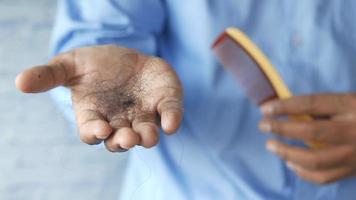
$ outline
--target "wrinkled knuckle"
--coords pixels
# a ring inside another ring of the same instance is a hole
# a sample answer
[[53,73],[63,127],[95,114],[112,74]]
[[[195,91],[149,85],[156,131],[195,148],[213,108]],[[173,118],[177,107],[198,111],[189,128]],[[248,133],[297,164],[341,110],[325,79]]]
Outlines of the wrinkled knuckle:
[[169,110],[180,113],[183,112],[183,108],[182,101],[174,97],[164,97],[166,98],[162,99],[158,106],[158,108],[160,111],[160,112]]
[[181,109],[182,103],[183,102],[179,99],[174,96],[176,95],[172,95],[167,97],[166,97],[162,100],[164,103],[166,107],[170,107],[178,109]]
[[156,113],[150,111],[148,112],[143,113],[139,114],[136,114],[135,119],[133,122],[134,125],[137,126],[143,126],[147,124],[152,124],[150,123],[156,124],[157,122],[157,118]]

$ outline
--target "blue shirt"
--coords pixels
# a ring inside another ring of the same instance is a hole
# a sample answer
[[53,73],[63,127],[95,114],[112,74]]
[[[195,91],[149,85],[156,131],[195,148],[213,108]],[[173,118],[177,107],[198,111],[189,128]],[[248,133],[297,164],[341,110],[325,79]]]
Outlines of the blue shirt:
[[[310,183],[301,179],[286,167],[284,162],[264,149],[265,143],[269,136],[260,133],[256,126],[261,117],[258,108],[249,101],[230,73],[226,71],[218,64],[211,51],[211,45],[216,36],[227,27],[233,26],[241,29],[250,36],[272,61],[294,94],[307,94],[321,92],[355,92],[356,82],[356,26],[355,19],[356,1],[308,0],[291,1],[275,0],[266,1],[254,0],[121,0],[61,0],[52,44],[53,54],[81,46],[105,44],[116,44],[137,49],[144,53],[162,57],[174,67],[183,83],[185,91],[185,115],[181,128],[175,136],[168,137],[162,134],[159,146],[148,150],[137,147],[131,151],[124,187],[121,191],[121,199],[160,200],[202,199],[206,200],[227,199],[271,199],[275,200],[290,199],[316,200],[335,199],[356,199],[356,180],[352,178],[323,186]],[[54,97],[71,116],[68,91],[62,88],[54,90]]]

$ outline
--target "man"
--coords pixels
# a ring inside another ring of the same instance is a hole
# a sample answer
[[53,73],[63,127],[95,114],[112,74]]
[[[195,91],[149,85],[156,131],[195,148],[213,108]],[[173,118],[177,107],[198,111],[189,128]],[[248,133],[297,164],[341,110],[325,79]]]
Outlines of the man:
[[[308,0],[296,1],[243,1],[235,0],[217,1],[103,0],[81,1],[61,0],[53,42],[53,55],[66,52],[56,56],[47,65],[31,68],[20,74],[16,81],[18,88],[25,92],[43,92],[62,85],[71,90],[73,105],[81,139],[87,144],[99,144],[102,140],[109,151],[119,152],[134,148],[130,159],[122,192],[122,199],[321,199],[354,199],[356,195],[356,181],[354,177],[356,168],[356,97],[354,93],[356,85],[355,73],[356,27],[354,20],[355,1]],[[302,95],[285,100],[268,102],[261,107],[262,112],[248,100],[231,75],[216,62],[209,47],[216,36],[226,28],[231,26],[238,27],[248,34],[262,49],[272,61],[295,94]],[[321,118],[310,122],[283,120],[278,116],[308,114]],[[314,149],[305,147],[302,141],[311,141],[327,143],[326,147]],[[55,90],[55,98],[66,99],[67,90],[60,88]],[[169,137],[158,133],[159,125],[166,134],[177,132],[177,136]],[[281,141],[260,132],[270,132],[282,137]],[[266,151],[266,147],[275,154]]]

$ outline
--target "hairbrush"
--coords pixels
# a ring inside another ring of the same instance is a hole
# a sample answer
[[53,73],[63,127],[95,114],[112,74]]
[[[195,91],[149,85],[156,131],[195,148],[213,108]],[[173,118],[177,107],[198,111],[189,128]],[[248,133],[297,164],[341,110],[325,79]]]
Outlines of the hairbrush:
[[[254,44],[250,38],[237,28],[227,28],[215,41],[212,47],[213,50],[218,59],[223,66],[231,71],[246,93],[250,100],[259,105],[263,104],[263,103],[273,99],[284,99],[292,97],[292,94],[275,68],[269,60],[259,48]],[[308,115],[299,115],[297,116],[289,116],[290,119],[295,120],[304,120],[308,121],[314,119]],[[312,148],[323,146],[323,144],[310,141],[305,142]]]

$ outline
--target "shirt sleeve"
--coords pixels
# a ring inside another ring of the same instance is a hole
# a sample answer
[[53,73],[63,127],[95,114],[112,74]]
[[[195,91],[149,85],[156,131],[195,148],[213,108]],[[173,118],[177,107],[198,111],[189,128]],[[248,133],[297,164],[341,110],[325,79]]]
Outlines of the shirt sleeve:
[[74,0],[60,0],[58,4],[57,16],[51,43],[51,57],[61,52],[80,47],[85,46],[105,44],[115,44],[136,49],[146,54],[153,55],[157,55],[157,39],[163,31],[165,20],[165,16],[164,3],[159,0]]

